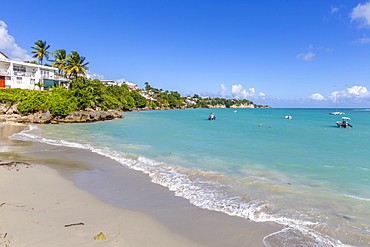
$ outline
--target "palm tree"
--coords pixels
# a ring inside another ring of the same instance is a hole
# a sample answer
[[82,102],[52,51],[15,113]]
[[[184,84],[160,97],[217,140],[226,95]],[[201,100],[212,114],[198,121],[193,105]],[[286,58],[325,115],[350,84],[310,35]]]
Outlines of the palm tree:
[[81,56],[77,53],[79,52],[73,51],[67,57],[67,62],[65,68],[65,72],[67,76],[71,76],[77,79],[79,75],[81,76],[85,76],[86,74],[86,70],[88,70],[87,64],[88,65],[89,64],[88,62],[84,63],[86,58],[82,56]]
[[66,50],[60,49],[61,50],[57,50],[52,53],[52,55],[54,58],[52,65],[52,67],[58,68],[58,74],[62,75],[64,70],[67,63],[67,57]]
[[46,41],[45,41],[40,40],[36,41],[33,47],[30,47],[35,50],[30,53],[36,53],[31,57],[36,58],[39,60],[39,64],[43,64],[42,63],[44,56],[47,60],[49,58],[49,54],[50,52],[46,50],[49,49],[50,45],[48,45],[47,46]]

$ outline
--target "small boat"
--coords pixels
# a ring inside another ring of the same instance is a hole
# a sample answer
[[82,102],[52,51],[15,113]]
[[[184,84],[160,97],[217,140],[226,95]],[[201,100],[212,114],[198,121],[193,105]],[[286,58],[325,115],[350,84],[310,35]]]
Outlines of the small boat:
[[287,115],[286,117],[285,115],[285,119],[292,119],[292,116]]
[[337,94],[335,98],[336,100],[336,111],[335,112],[331,112],[328,114],[333,115],[342,115],[346,113],[342,112],[339,112],[338,109],[337,105],[338,103],[338,98]]
[[344,115],[345,113],[344,112],[340,112],[336,111],[337,112],[331,112],[328,114],[333,115]]
[[348,117],[342,117],[342,121],[338,121],[336,122],[338,127],[341,128],[352,128],[352,126],[349,122],[350,118]]
[[216,118],[214,114],[214,113],[211,112],[209,116],[208,115],[208,120],[216,120]]

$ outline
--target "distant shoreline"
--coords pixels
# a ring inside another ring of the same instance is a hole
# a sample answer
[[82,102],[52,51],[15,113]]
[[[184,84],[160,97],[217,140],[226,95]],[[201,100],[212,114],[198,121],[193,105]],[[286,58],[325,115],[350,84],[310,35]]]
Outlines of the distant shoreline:
[[[124,116],[124,112],[140,111],[157,110],[173,110],[196,109],[245,109],[268,108],[272,108],[267,106],[257,106],[253,104],[248,105],[227,107],[224,105],[218,105],[210,107],[196,107],[192,108],[180,107],[179,108],[163,107],[156,108],[154,109],[149,107],[141,108],[134,108],[126,111],[120,110],[109,110],[105,111],[95,110],[91,109],[83,111],[75,111],[65,116],[54,116],[48,111],[40,111],[35,113],[24,115],[18,113],[12,112],[8,114],[0,114],[0,123],[11,124],[13,123],[18,124],[47,124],[70,123],[85,123],[110,120],[117,118],[121,118]],[[0,106],[1,109],[1,103]]]

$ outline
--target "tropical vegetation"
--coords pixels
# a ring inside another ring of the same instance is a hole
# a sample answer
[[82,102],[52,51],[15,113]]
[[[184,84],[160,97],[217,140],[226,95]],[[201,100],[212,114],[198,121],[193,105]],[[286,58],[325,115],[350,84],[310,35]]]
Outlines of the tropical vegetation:
[[33,47],[30,47],[35,50],[30,53],[34,53],[35,54],[31,57],[38,59],[39,60],[39,64],[42,64],[44,56],[47,60],[48,60],[50,52],[48,51],[47,51],[50,47],[50,45],[47,45],[46,41],[45,41],[40,40],[36,41]]
[[[243,100],[201,97],[198,95],[183,97],[177,92],[154,88],[145,81],[145,89],[141,90],[130,90],[127,84],[113,85],[108,85],[97,79],[87,79],[86,74],[88,62],[85,62],[86,58],[82,56],[76,51],[72,51],[71,54],[67,54],[66,50],[60,49],[51,53],[54,59],[50,61],[52,67],[58,68],[58,75],[68,78],[68,86],[63,85],[59,85],[47,90],[42,90],[0,89],[0,103],[9,107],[16,104],[19,111],[24,114],[48,110],[51,114],[63,116],[68,114],[73,111],[77,111],[90,109],[97,110],[106,110],[113,109],[125,111],[135,109],[166,109],[195,108],[224,107],[239,106],[254,103],[248,100]],[[45,41],[37,40],[33,47],[34,58],[37,58],[41,65],[44,58],[49,59],[49,51],[50,45],[47,45]],[[37,86],[42,89],[42,82]]]
[[198,95],[183,97],[177,92],[153,88],[147,82],[145,90],[129,90],[127,84],[115,85],[107,85],[96,79],[92,80],[81,77],[70,82],[70,87],[66,88],[61,86],[55,87],[45,91],[35,90],[24,90],[15,88],[11,89],[0,89],[0,103],[9,106],[16,104],[19,111],[24,114],[32,113],[49,110],[52,115],[66,115],[73,111],[78,111],[90,109],[95,110],[107,110],[112,109],[126,111],[136,109],[170,109],[223,107],[240,106],[243,104],[253,104],[253,102],[246,100],[227,99],[203,97]]
[[[78,79],[80,77],[85,77],[89,62],[85,62],[86,58],[82,56],[76,51],[71,51],[71,54],[67,54],[66,50],[62,49],[59,49],[50,54],[55,58],[53,60],[49,60],[50,53],[48,50],[51,46],[46,44],[46,41],[39,40],[35,42],[33,47],[30,48],[35,49],[31,52],[34,53],[33,57],[39,60],[39,64],[42,64],[44,57],[47,60],[52,62],[51,66],[56,68],[58,68],[58,75],[68,78]],[[50,66],[47,63],[43,65]]]
[[71,54],[67,55],[66,63],[62,69],[67,77],[71,76],[75,79],[76,79],[80,76],[85,76],[88,69],[87,64],[88,66],[88,62],[85,62],[85,57],[79,55],[79,53],[75,51],[72,51]]
[[58,68],[58,73],[59,75],[63,75],[65,74],[64,72],[67,62],[67,55],[66,50],[62,49],[60,49],[53,52],[52,55],[54,58],[55,59],[51,61],[53,62],[51,66],[57,68]]
[[91,80],[84,78],[80,78],[71,82],[71,86],[69,89],[62,87],[54,87],[48,91],[30,90],[24,90],[15,88],[11,89],[0,89],[0,103],[10,106],[16,104],[21,113],[33,113],[39,111],[44,111],[49,110],[52,115],[66,115],[73,111],[85,110],[88,108],[96,110],[106,110],[111,109],[128,110],[134,108],[140,108],[145,107],[147,103],[146,99],[139,94],[139,91],[130,91],[126,84],[107,86],[98,80]]

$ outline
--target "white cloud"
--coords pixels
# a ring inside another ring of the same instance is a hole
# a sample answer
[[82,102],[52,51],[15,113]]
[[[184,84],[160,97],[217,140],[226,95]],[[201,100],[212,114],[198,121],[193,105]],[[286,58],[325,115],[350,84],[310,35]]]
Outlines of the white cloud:
[[343,91],[335,91],[331,93],[330,93],[328,97],[333,100],[334,100],[338,98],[344,99],[343,98],[349,99],[353,98],[352,99],[358,98],[356,99],[363,98],[370,98],[370,93],[365,86],[354,86],[352,87],[347,89]]
[[120,78],[122,79],[115,80],[116,82],[120,84],[121,83],[129,83],[129,81],[124,78]]
[[224,84],[221,84],[221,89],[220,93],[221,97],[225,97],[226,95],[227,88],[226,87]]
[[352,42],[352,44],[357,44],[361,45],[368,44],[370,43],[370,38],[364,37],[359,39],[358,39]]
[[14,37],[8,34],[7,26],[5,22],[0,20],[0,49],[3,50],[6,55],[11,59],[21,61],[31,61],[33,60],[32,56],[28,55],[26,50],[23,49],[16,44],[15,41]]
[[358,21],[361,26],[366,27],[370,27],[370,2],[369,2],[362,4],[358,4],[352,11],[350,15],[352,21]]
[[370,99],[370,93],[365,86],[354,86],[352,87],[342,91],[335,91],[329,94],[328,97],[330,99],[334,101],[339,100],[337,101],[349,100],[349,101],[353,100]]
[[333,14],[339,11],[340,9],[340,8],[333,6],[331,6],[331,10],[330,13]]
[[265,95],[264,93],[260,93],[256,94],[256,92],[255,88],[244,89],[242,85],[238,84],[240,85],[232,85],[232,89],[231,93],[234,98],[239,99],[259,99],[265,97]]
[[93,72],[91,71],[87,71],[86,73],[91,79],[95,79],[104,80],[104,76]]
[[313,57],[316,55],[312,52],[307,52],[309,53],[302,53],[297,55],[296,58],[303,61],[313,61]]
[[347,89],[343,94],[343,96],[348,97],[365,98],[370,97],[370,94],[366,87],[362,86],[354,86],[352,87]]
[[338,103],[342,107],[364,107],[370,103],[370,93],[366,87],[362,86],[353,86],[341,91],[334,91],[330,93],[325,96],[319,93],[315,93],[305,98],[302,98],[300,103],[309,106],[331,107],[332,107]]
[[323,96],[319,93],[315,93],[310,96],[308,98],[319,101],[325,100],[325,97]]

